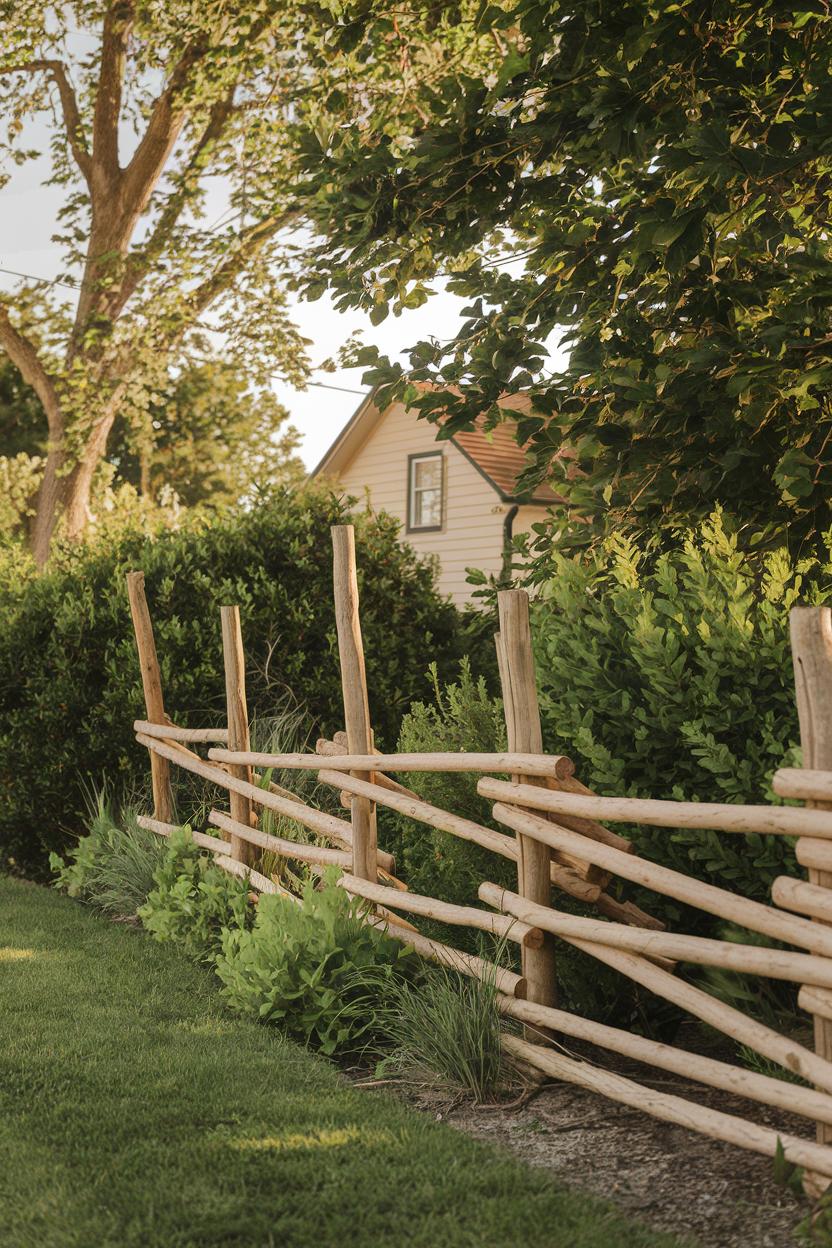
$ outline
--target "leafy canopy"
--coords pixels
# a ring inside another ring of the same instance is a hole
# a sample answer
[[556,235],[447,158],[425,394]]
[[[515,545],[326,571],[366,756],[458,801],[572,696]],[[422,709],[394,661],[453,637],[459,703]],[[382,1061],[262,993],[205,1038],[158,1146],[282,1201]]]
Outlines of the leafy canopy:
[[[832,353],[832,269],[828,229],[832,170],[832,42],[826,5],[775,0],[520,0],[510,5],[481,4],[478,17],[499,50],[498,64],[479,71],[453,69],[423,104],[423,115],[413,130],[391,136],[370,117],[316,154],[309,187],[326,241],[318,248],[308,289],[329,283],[343,307],[364,306],[379,320],[391,309],[425,302],[439,273],[451,274],[450,289],[469,299],[458,334],[450,343],[429,339],[413,347],[407,372],[368,347],[358,358],[371,365],[368,379],[408,398],[429,419],[447,410],[446,437],[484,411],[491,422],[510,417],[498,405],[502,393],[524,388],[532,397],[532,412],[518,423],[518,438],[532,438],[532,479],[549,476],[570,502],[565,525],[576,543],[590,540],[589,516],[613,525],[693,521],[718,503],[767,536],[787,532],[795,545],[829,525]],[[544,349],[562,333],[566,326],[567,363],[554,368]],[[427,392],[408,387],[413,380],[434,383]],[[575,455],[557,458],[565,442]]]

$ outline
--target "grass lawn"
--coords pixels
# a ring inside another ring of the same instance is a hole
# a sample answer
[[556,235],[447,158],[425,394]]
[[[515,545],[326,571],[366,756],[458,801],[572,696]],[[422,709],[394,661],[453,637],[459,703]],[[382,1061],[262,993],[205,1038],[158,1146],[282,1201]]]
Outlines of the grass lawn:
[[238,1020],[224,1010],[210,975],[133,929],[114,925],[47,889],[0,877],[0,1244],[5,1248],[185,1248],[212,1245],[338,1248],[457,1248],[671,1248],[680,1242],[629,1223],[589,1197],[565,1191],[538,1173],[401,1105],[385,1094],[348,1088],[334,1067],[266,1028]]

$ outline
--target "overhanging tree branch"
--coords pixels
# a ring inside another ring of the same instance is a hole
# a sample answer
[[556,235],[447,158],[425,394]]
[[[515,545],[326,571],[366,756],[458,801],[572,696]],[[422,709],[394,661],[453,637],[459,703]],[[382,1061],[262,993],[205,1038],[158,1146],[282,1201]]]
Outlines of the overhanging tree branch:
[[42,404],[46,414],[50,437],[58,437],[64,429],[58,394],[54,380],[42,362],[34,344],[10,319],[7,306],[0,300],[0,343],[25,380],[35,391]]

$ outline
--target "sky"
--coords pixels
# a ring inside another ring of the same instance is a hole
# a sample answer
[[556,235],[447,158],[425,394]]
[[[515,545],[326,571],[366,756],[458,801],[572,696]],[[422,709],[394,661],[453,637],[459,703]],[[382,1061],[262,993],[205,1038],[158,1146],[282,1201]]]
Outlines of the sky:
[[[364,341],[375,343],[383,352],[404,360],[403,350],[428,334],[447,339],[455,334],[463,301],[437,286],[437,295],[421,308],[403,313],[400,318],[389,317],[381,326],[373,327],[364,313],[338,313],[327,294],[314,303],[293,300],[294,319],[302,335],[311,340],[310,357],[314,366],[337,356],[338,351],[353,331],[364,330]],[[15,170],[9,183],[0,190],[0,269],[53,280],[62,270],[61,249],[50,240],[65,193],[62,188],[42,185],[49,172],[47,161],[31,161]],[[348,420],[366,391],[361,384],[361,370],[339,370],[335,373],[313,372],[312,379],[316,384],[301,392],[286,383],[274,382],[274,389],[302,436],[301,455],[308,470],[313,468]],[[14,291],[20,278],[0,270],[0,291]],[[45,129],[40,135],[34,125],[25,145],[34,147],[48,145]]]

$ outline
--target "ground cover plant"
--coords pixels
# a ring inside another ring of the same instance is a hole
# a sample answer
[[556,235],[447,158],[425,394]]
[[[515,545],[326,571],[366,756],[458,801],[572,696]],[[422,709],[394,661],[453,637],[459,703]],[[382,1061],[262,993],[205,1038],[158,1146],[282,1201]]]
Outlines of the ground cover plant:
[[544,1175],[402,1106],[382,1094],[351,1090],[331,1065],[269,1029],[227,1013],[207,972],[133,928],[108,923],[52,890],[0,876],[0,1153],[0,1240],[20,1248],[205,1248],[222,1244],[280,1244],[290,1248],[349,1242],[360,1248],[398,1248],[405,1237],[416,1248],[472,1248],[476,1246],[543,1248],[681,1248],[680,1241],[624,1221],[602,1202],[558,1188]]
[[[26,870],[45,869],[48,850],[61,851],[84,826],[86,788],[106,777],[115,797],[132,794],[147,782],[147,753],[133,740],[132,721],[145,713],[124,581],[128,569],[143,569],[155,629],[167,709],[173,717],[208,724],[225,722],[225,696],[218,604],[238,603],[248,656],[247,685],[250,716],[271,716],[290,694],[304,712],[308,732],[329,735],[344,727],[332,594],[330,525],[351,521],[347,502],[319,489],[292,493],[278,491],[247,513],[148,541],[134,533],[111,545],[68,552],[64,563],[40,578],[21,578],[0,590],[0,787],[5,797],[0,815],[0,860]],[[436,593],[431,569],[398,540],[396,522],[385,516],[355,516],[362,622],[373,723],[380,746],[394,741],[402,715],[421,688],[428,655],[438,659],[442,672],[449,672],[465,645],[459,613]]]

